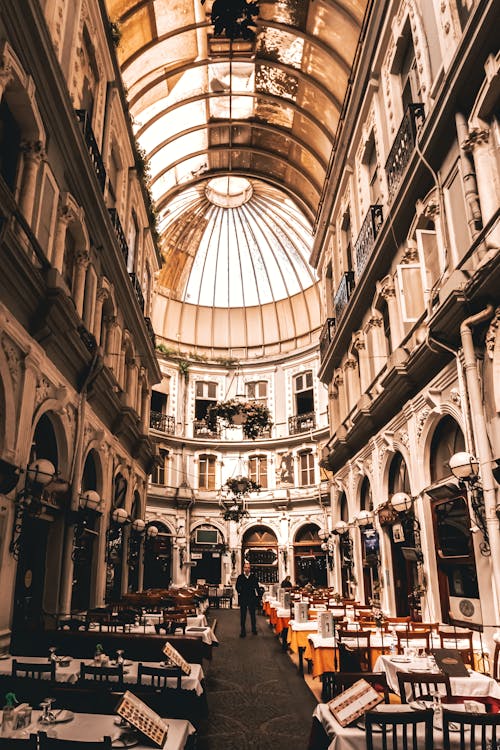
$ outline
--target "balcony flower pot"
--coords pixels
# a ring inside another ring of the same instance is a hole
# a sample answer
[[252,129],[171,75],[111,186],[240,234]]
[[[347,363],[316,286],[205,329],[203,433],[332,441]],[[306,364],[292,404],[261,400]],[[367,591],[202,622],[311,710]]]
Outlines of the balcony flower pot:
[[216,431],[218,423],[229,429],[241,426],[245,438],[254,440],[273,425],[270,417],[270,413],[267,407],[257,402],[245,402],[234,399],[226,401],[220,401],[208,408],[206,418],[206,424],[210,430]]

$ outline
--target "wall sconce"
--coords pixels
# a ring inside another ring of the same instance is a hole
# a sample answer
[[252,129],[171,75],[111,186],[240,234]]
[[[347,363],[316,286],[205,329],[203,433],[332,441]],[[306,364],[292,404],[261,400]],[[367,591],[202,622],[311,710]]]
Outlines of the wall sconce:
[[486,521],[486,513],[482,487],[479,476],[479,463],[478,459],[466,451],[455,453],[449,460],[448,465],[453,474],[458,480],[460,488],[468,490],[472,507],[477,525],[483,534],[484,541],[479,545],[481,554],[488,557],[491,554],[488,531]]
[[130,568],[134,569],[137,567],[139,560],[141,544],[144,534],[146,526],[146,522],[140,518],[135,518],[131,524],[131,533],[128,542],[128,552],[127,561]]
[[101,503],[100,495],[94,490],[87,490],[79,497],[79,509],[68,514],[68,521],[74,525],[73,549],[71,555],[73,561],[78,564],[86,562],[91,558],[91,546],[90,541],[91,537],[99,535],[99,532],[92,528],[97,517],[101,515],[99,510]]
[[362,510],[355,516],[354,521],[358,527],[363,528],[373,524],[374,516],[373,512],[366,510]]
[[346,569],[348,581],[354,584],[354,578],[353,573],[354,567],[353,544],[349,531],[351,525],[344,521],[340,520],[336,523],[332,533],[338,535],[340,544],[341,560],[342,568]]
[[56,478],[56,470],[53,464],[47,459],[40,458],[32,462],[26,470],[26,479],[24,487],[17,494],[15,500],[15,510],[13,526],[9,549],[14,558],[18,561],[22,546],[22,536],[23,520],[25,515],[39,516],[43,508],[42,497],[46,487]]
[[147,528],[146,533],[147,537],[151,539],[157,536],[159,532],[159,529],[155,526],[150,524]]
[[131,522],[127,512],[124,508],[116,508],[112,511],[111,518],[111,523],[110,523],[106,533],[106,560],[108,564],[113,564],[113,554],[114,552],[121,556],[117,549],[121,546],[124,526]]

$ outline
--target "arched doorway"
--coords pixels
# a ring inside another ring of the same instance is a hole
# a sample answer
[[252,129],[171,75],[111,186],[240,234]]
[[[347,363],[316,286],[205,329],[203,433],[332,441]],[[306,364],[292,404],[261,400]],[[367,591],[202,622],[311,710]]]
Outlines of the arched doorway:
[[[379,541],[378,532],[374,528],[372,523],[360,527],[363,578],[365,602],[368,603],[372,600],[379,598],[379,574],[380,558]],[[362,481],[360,492],[360,511],[367,511],[373,514],[373,505],[371,485],[369,479],[366,475]]]
[[119,471],[114,479],[112,508],[110,514],[106,543],[106,594],[105,598],[106,602],[116,602],[120,600],[122,579],[124,547],[124,530],[123,525],[113,522],[113,512],[117,509],[123,509],[125,506],[128,483],[124,476]]
[[[172,552],[172,535],[166,525],[161,522],[154,520],[147,524],[145,536],[144,563],[144,580],[143,589],[169,588],[171,580]],[[150,537],[147,532],[149,526],[155,526],[159,532],[156,536]]]
[[471,527],[471,521],[466,492],[455,485],[454,481],[444,481],[450,478],[449,460],[453,454],[465,450],[464,437],[459,425],[451,416],[445,416],[438,424],[432,436],[430,451],[430,463],[431,487],[426,491],[432,499],[432,508],[438,580],[441,609],[441,621],[448,623],[459,624],[482,623],[482,618],[477,573]]
[[222,579],[221,561],[224,548],[224,539],[221,533],[215,526],[208,524],[204,524],[197,527],[192,531],[190,542],[190,554],[192,563],[190,580],[192,584],[196,584],[200,580],[212,584],[220,584]]
[[273,531],[267,527],[263,526],[253,526],[245,532],[242,541],[242,565],[244,561],[250,562],[253,571],[256,575],[260,583],[269,584],[278,582],[278,543],[277,538]]
[[[408,550],[415,550],[414,519],[414,513],[413,509],[401,514],[392,513],[389,517],[391,522],[384,526],[390,542],[393,574],[396,617],[411,615],[413,619],[421,619],[419,608],[414,606],[417,602],[413,600],[413,592],[418,583],[416,555],[409,554]],[[389,467],[388,484],[388,493],[389,499],[394,495],[401,492],[411,496],[410,484],[406,463],[402,454],[398,452],[393,457]]]
[[[14,598],[13,631],[21,632],[33,631],[43,627],[43,611],[56,611],[59,579],[57,574],[61,567],[62,539],[64,524],[60,511],[62,507],[62,500],[51,493],[54,481],[42,487],[30,486],[26,478],[26,499],[32,494],[38,501],[24,506],[17,504],[16,512],[20,511],[20,531],[12,551],[18,560]],[[41,416],[35,428],[28,467],[38,459],[47,459],[53,466],[57,475],[59,464],[59,454],[56,433],[50,417],[47,412]],[[53,570],[52,576],[47,576],[47,569]],[[52,537],[53,543],[48,545]]]
[[[76,524],[73,554],[73,582],[71,604],[71,611],[87,610],[91,605],[91,599],[92,581],[95,574],[94,555],[93,556],[96,538],[99,533],[99,521],[101,514],[96,510],[85,509],[80,511],[85,517],[85,524]],[[94,450],[90,450],[86,458],[82,475],[81,491],[82,495],[89,490],[98,491],[98,473],[97,468],[99,464],[98,454]]]
[[303,526],[297,531],[295,538],[293,547],[294,551],[294,567],[295,581],[300,585],[304,585],[310,583],[316,586],[327,587],[327,564],[326,553],[321,548],[321,541],[318,535],[319,527],[317,524],[311,523]]

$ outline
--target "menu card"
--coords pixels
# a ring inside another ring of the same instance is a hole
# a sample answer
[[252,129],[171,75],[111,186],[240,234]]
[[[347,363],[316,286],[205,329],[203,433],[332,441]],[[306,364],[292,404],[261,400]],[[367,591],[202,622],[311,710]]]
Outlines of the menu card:
[[294,602],[294,618],[295,622],[300,623],[307,622],[308,618],[308,614],[309,604],[308,602]]
[[318,613],[318,632],[322,638],[329,638],[333,637],[333,613],[330,611],[323,611]]
[[278,600],[282,608],[289,608],[290,606],[290,593],[288,590],[284,589],[280,589],[278,592]]
[[366,712],[372,708],[383,700],[382,696],[367,682],[363,679],[360,679],[349,688],[334,698],[327,704],[331,712],[340,725],[344,727],[353,722]]
[[126,691],[117,708],[117,713],[151,740],[159,747],[163,747],[167,738],[168,728],[168,724],[157,714],[131,692]]
[[189,675],[191,672],[191,666],[172,645],[168,642],[166,642],[163,648],[163,652],[176,666],[180,667],[182,671],[185,675]]

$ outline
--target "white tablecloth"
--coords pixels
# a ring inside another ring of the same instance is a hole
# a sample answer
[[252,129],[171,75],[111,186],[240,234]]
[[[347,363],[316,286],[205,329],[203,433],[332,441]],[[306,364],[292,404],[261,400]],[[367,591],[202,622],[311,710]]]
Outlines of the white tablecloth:
[[[93,664],[93,661],[89,659],[77,659],[71,658],[67,667],[56,665],[56,681],[63,682],[75,683],[79,677],[81,661],[88,665]],[[203,668],[198,664],[191,664],[191,673],[188,675],[183,675],[181,679],[181,688],[184,690],[194,690],[198,696],[203,695],[203,687],[201,683],[204,677]],[[130,664],[126,664],[124,668],[124,683],[137,683],[138,667],[139,662],[134,661]],[[10,676],[12,671],[12,664],[13,656],[6,659],[0,660],[0,675],[5,675]],[[19,662],[42,663],[47,663],[47,659],[42,657],[16,657]],[[167,686],[175,688],[177,684],[177,678],[167,678]],[[145,666],[159,667],[161,665],[157,662],[144,662],[141,663]],[[49,673],[44,678],[49,680]]]
[[[492,677],[476,672],[471,672],[469,677],[450,677],[451,695],[469,697],[490,697],[500,699],[500,686]],[[382,655],[376,661],[374,671],[385,671],[390,690],[399,694],[399,688],[396,673],[400,671],[407,672],[417,670],[423,671],[428,674],[432,671],[438,674],[438,670],[429,668],[427,659],[413,659],[409,662],[393,661],[391,657]]]
[[303,623],[296,622],[295,620],[289,620],[289,626],[292,630],[296,632],[301,631],[317,631],[318,627],[318,623],[317,620],[309,620]]
[[[356,727],[342,727],[334,718],[326,704],[318,704],[313,713],[313,717],[319,721],[331,741],[327,750],[366,750],[365,731]],[[433,734],[434,741],[433,746],[434,750],[441,750],[443,746],[443,731],[434,727]],[[412,711],[407,705],[381,705],[376,710],[403,711]],[[460,732],[451,733],[450,738],[452,747],[460,748]],[[381,735],[374,734],[374,748],[378,750],[381,745]],[[421,746],[424,750],[424,739],[423,724],[422,729],[418,731],[417,737],[422,734]],[[453,710],[463,710],[463,706],[455,705],[444,706]],[[400,737],[400,747],[402,747],[402,741]],[[392,747],[391,740],[388,745]],[[466,732],[466,742],[468,737]]]
[[[69,722],[51,725],[43,725],[38,722],[41,711],[33,711],[31,725],[23,730],[22,736],[44,730],[49,736],[67,740],[88,741],[86,742],[101,741],[105,735],[117,739],[124,730],[115,724],[116,716],[110,715],[75,713],[74,719]],[[171,719],[163,719],[168,726],[168,733],[166,742],[162,750],[183,750],[190,735],[194,734],[195,730],[189,721],[180,719]],[[151,750],[151,745],[139,744],[135,746],[136,750]],[[13,737],[19,736],[19,733],[12,733]]]

